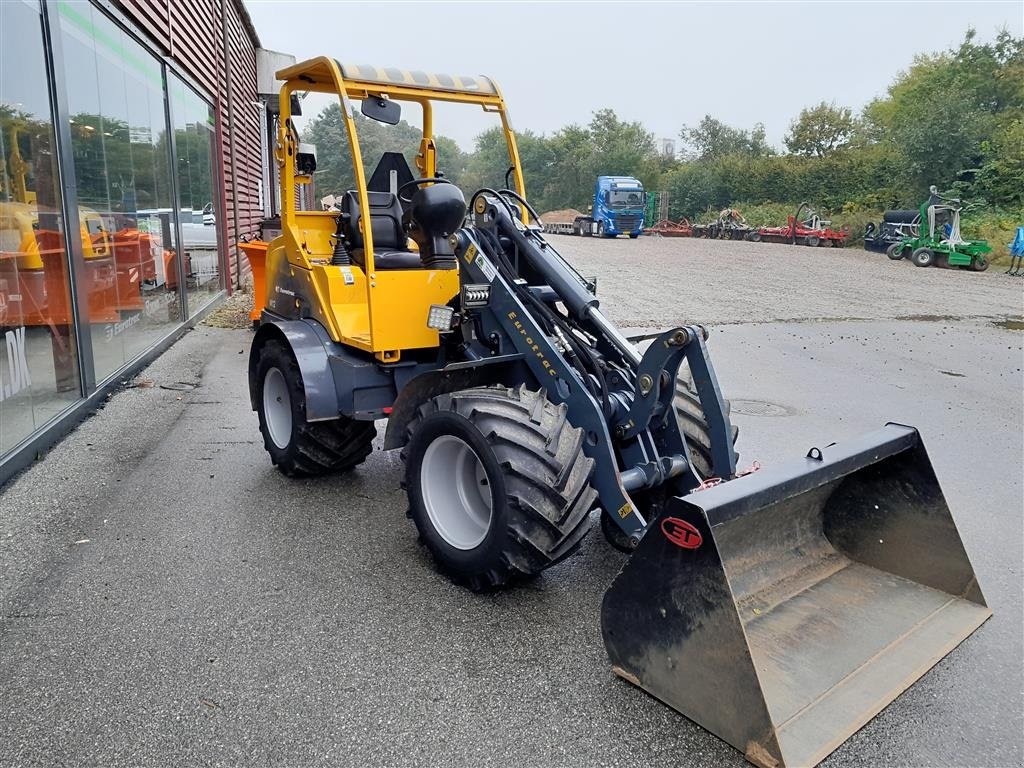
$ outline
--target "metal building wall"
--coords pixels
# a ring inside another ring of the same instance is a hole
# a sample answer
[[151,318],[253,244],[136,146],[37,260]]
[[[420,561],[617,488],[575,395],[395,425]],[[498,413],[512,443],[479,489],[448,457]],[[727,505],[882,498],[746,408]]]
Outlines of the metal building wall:
[[261,165],[260,135],[261,131],[256,82],[256,49],[260,44],[241,0],[116,0],[116,7],[134,22],[212,98],[220,121],[221,157],[220,177],[224,186],[224,195],[220,203],[225,210],[227,256],[229,268],[229,285],[238,285],[243,274],[249,271],[248,263],[235,245],[239,239],[258,235],[263,214],[260,203]]

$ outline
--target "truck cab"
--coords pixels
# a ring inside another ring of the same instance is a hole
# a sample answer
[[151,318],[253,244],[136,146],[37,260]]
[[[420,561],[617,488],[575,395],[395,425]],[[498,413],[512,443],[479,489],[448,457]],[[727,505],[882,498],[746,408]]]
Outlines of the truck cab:
[[635,178],[623,176],[599,176],[596,183],[591,216],[577,218],[576,227],[578,234],[605,237],[614,237],[621,234],[628,234],[630,238],[637,238],[643,230],[646,195],[641,182]]

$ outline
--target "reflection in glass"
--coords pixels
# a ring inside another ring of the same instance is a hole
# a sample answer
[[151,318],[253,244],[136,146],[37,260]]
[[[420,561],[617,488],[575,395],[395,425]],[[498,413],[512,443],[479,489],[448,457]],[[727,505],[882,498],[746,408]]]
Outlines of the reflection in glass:
[[159,62],[100,11],[88,4],[59,3],[60,26],[71,123],[72,146],[85,256],[85,271],[78,289],[88,298],[88,312],[97,380],[102,381],[162,338],[182,319],[168,140],[165,115],[163,73]]
[[182,238],[189,312],[194,315],[219,293],[222,287],[217,232],[218,213],[215,204],[214,161],[216,151],[213,108],[176,76],[169,74],[168,79],[174,140]]
[[0,109],[0,453],[8,451],[80,397],[80,383],[70,301],[68,272],[52,116],[49,103],[40,12],[37,2],[0,2]]

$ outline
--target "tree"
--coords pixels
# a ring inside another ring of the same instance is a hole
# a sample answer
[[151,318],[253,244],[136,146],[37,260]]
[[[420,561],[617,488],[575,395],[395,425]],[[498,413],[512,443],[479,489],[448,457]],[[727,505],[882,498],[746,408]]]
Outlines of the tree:
[[823,102],[814,107],[802,109],[797,119],[792,122],[784,142],[791,153],[800,155],[822,157],[848,144],[854,132],[855,123],[850,109]]
[[[339,196],[356,185],[351,151],[340,105],[332,102],[307,127],[302,138],[303,142],[314,144],[317,148],[316,190],[319,197],[330,194]],[[388,126],[355,113],[353,117],[365,173],[368,180],[384,151],[398,151],[404,155],[411,169],[415,168],[415,157],[418,152],[422,135],[419,129],[402,120],[396,126]]]
[[680,133],[680,137],[688,150],[683,151],[690,159],[711,160],[733,155],[753,157],[761,157],[774,154],[772,148],[767,144],[764,125],[758,122],[750,131],[734,128],[706,114],[703,119],[694,127],[684,126]]
[[466,173],[469,160],[469,156],[462,151],[455,140],[443,135],[436,135],[434,139],[436,154],[436,162],[437,170],[453,183],[459,185]]
[[1014,38],[1004,29],[991,44],[977,45],[974,30],[969,30],[958,49],[938,54],[917,56],[909,70],[899,76],[889,89],[887,98],[869,104],[864,114],[869,134],[877,140],[891,143],[900,153],[909,185],[918,189],[933,184],[947,188],[965,172],[999,159],[989,154],[997,145],[992,139],[1007,117],[1024,115],[1024,39]]

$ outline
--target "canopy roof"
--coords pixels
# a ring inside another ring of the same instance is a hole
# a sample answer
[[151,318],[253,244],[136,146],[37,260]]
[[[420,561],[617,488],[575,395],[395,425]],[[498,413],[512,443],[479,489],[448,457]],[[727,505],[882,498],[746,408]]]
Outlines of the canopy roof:
[[[468,76],[381,67],[363,64],[344,64],[335,61],[349,90],[366,90],[382,93],[410,93],[417,92],[443,99],[445,94],[459,95],[454,100],[464,101],[466,95],[483,97],[480,101],[492,101],[500,98],[497,87],[491,79],[484,76]],[[335,89],[329,60],[326,56],[297,63],[276,73],[277,78],[284,81],[299,80],[329,90]]]

